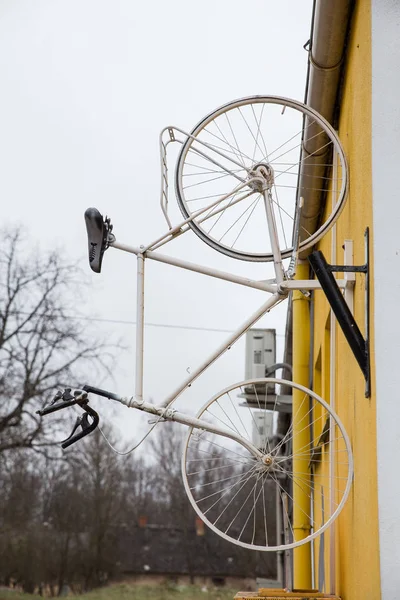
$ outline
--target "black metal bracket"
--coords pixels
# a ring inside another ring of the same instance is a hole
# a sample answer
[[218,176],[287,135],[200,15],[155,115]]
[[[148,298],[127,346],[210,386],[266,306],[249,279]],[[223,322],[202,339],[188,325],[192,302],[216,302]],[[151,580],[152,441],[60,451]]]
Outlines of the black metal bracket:
[[[345,336],[360,367],[366,381],[365,396],[370,397],[371,393],[370,370],[370,358],[369,335],[370,318],[369,313],[370,296],[369,289],[369,227],[365,232],[365,248],[366,260],[365,264],[360,266],[338,265],[329,265],[321,251],[314,251],[308,258],[311,266]],[[365,339],[363,336],[354,318],[332,273],[335,272],[351,272],[362,273],[366,275],[365,288]]]

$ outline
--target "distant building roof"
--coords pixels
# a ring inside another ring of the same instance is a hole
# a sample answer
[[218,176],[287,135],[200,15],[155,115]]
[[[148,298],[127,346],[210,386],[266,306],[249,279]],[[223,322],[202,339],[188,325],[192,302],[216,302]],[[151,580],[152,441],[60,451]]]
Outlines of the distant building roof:
[[276,576],[276,553],[254,552],[229,543],[205,528],[204,535],[197,535],[195,527],[187,530],[156,525],[147,525],[143,527],[136,526],[118,532],[118,543],[119,567],[122,572],[136,574],[145,573],[177,575],[181,574],[211,576],[229,576],[252,577],[261,576],[271,578]]

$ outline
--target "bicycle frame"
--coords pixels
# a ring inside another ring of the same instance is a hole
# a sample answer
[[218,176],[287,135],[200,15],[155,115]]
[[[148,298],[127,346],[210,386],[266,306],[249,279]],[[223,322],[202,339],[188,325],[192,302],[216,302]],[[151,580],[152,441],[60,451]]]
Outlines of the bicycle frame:
[[[246,180],[233,174],[240,183],[229,193],[217,199],[205,207],[196,211],[188,218],[173,226],[168,215],[168,188],[167,145],[172,142],[184,143],[188,138],[194,139],[192,135],[176,127],[169,126],[163,129],[160,135],[161,183],[160,205],[169,228],[167,232],[146,246],[135,247],[117,241],[112,234],[108,246],[136,255],[137,259],[137,302],[136,325],[136,376],[134,397],[120,397],[113,394],[111,398],[127,406],[158,416],[159,419],[172,420],[188,426],[218,434],[236,440],[249,450],[256,458],[261,459],[263,455],[258,448],[239,435],[190,416],[171,408],[172,403],[209,367],[263,316],[275,306],[287,298],[292,289],[307,292],[313,289],[320,289],[320,284],[314,280],[293,280],[298,254],[300,213],[303,203],[300,197],[294,223],[294,243],[289,269],[285,271],[279,246],[272,196],[264,175],[259,171],[249,173]],[[144,343],[145,265],[146,259],[167,264],[247,287],[267,292],[271,296],[227,338],[201,365],[157,406],[144,401],[143,394]],[[226,207],[220,205],[228,198],[235,197],[242,189],[244,193],[229,202],[230,207],[243,201],[252,193],[243,189],[254,185],[258,186],[263,196],[273,259],[275,279],[271,281],[259,281],[168,256],[155,251],[162,246],[191,229],[190,224],[195,218],[198,225],[224,211]],[[205,149],[212,149],[214,153],[241,167],[240,163],[204,142],[197,140]],[[176,138],[175,132],[184,135],[184,140]],[[339,287],[345,287],[344,280],[337,280]],[[162,136],[168,131],[169,138],[165,143]],[[208,158],[221,168],[217,160]],[[196,148],[196,152],[202,155],[202,150]]]
[[[137,303],[136,326],[136,370],[135,393],[133,397],[119,397],[118,401],[125,405],[157,416],[161,419],[172,420],[188,426],[218,434],[236,440],[249,450],[255,458],[261,459],[263,455],[259,449],[242,437],[224,429],[170,408],[173,402],[210,366],[265,314],[285,299],[293,289],[306,291],[320,287],[316,280],[292,280],[286,279],[277,242],[272,203],[266,191],[264,197],[271,237],[276,241],[272,243],[274,256],[275,283],[251,279],[168,256],[154,251],[154,248],[158,248],[190,229],[189,222],[196,217],[216,207],[225,197],[221,198],[177,225],[145,247],[134,247],[114,240],[110,242],[110,247],[136,255],[137,259]],[[157,406],[144,401],[143,395],[144,315],[145,301],[144,297],[145,263],[147,259],[167,264],[247,287],[267,292],[271,296],[227,338],[201,365]],[[239,190],[249,183],[239,184],[235,191]],[[217,213],[211,211],[206,218]],[[343,287],[345,282],[338,282]]]
[[[84,412],[77,418],[71,434],[61,445],[66,448],[92,432],[99,423],[99,416],[89,404],[90,393],[152,415],[152,426],[134,447],[122,454],[135,450],[160,422],[173,421],[189,427],[182,455],[182,475],[186,493],[195,512],[216,533],[226,540],[249,549],[285,551],[311,541],[329,527],[341,510],[350,490],[353,467],[350,441],[334,409],[313,391],[300,384],[273,377],[255,377],[232,384],[209,399],[194,417],[171,406],[203,373],[262,317],[296,290],[309,296],[310,290],[325,289],[317,280],[295,279],[299,255],[316,244],[334,223],[343,208],[347,187],[346,160],[339,139],[330,125],[314,111],[298,102],[276,97],[258,96],[231,102],[210,113],[189,133],[175,127],[167,127],[160,133],[161,186],[160,205],[168,227],[167,231],[149,244],[136,247],[121,242],[115,238],[111,221],[92,206],[85,211],[89,263],[93,272],[100,273],[105,250],[110,247],[135,255],[137,263],[136,362],[134,392],[133,396],[121,396],[87,384],[81,389],[58,391],[52,401],[37,412],[41,416],[76,405]],[[153,404],[144,399],[144,354],[145,259],[152,260],[267,293],[261,305],[174,390],[159,403]],[[190,230],[215,250],[234,259],[257,262],[272,262],[274,278],[259,280],[162,254],[160,248]],[[175,226],[168,215],[168,186],[167,147],[172,141],[182,145],[177,159],[175,184],[178,206],[184,218]],[[302,211],[305,196],[307,206],[310,202],[310,192],[323,192],[332,189],[332,210],[319,222],[309,226],[310,215]],[[279,531],[271,538],[265,484],[275,486],[278,521],[280,500],[286,529],[284,544]],[[293,412],[291,423],[284,436],[277,435],[269,410]],[[324,134],[320,147],[304,156],[303,133],[314,124],[313,137]],[[329,491],[330,517],[315,518],[314,504],[320,490],[322,495]],[[291,109],[282,129],[283,139],[273,131],[272,140],[265,141],[263,131],[270,131],[273,120],[284,114],[287,107]],[[302,182],[302,168],[312,168],[304,177],[317,177],[313,167],[323,167],[323,182],[309,186]],[[314,161],[304,162],[328,145],[333,145]],[[275,181],[286,173],[297,176],[297,187],[291,178]],[[325,450],[329,450],[329,475],[321,464],[327,458]],[[348,281],[335,279],[335,286],[346,289]],[[287,123],[294,126],[294,136],[287,136]],[[243,139],[243,149],[237,140],[235,128]],[[272,108],[262,124],[265,106]],[[335,151],[333,169],[330,164],[331,150]],[[340,475],[334,475],[336,464],[341,464]],[[250,409],[242,421],[242,406]],[[220,127],[217,121],[222,114],[226,119]],[[277,188],[297,190],[280,193]],[[235,444],[240,444],[239,453],[233,450]],[[237,243],[249,221],[249,227]],[[264,527],[258,524],[264,515]],[[283,366],[274,364],[273,371]],[[210,183],[224,178],[219,184]]]

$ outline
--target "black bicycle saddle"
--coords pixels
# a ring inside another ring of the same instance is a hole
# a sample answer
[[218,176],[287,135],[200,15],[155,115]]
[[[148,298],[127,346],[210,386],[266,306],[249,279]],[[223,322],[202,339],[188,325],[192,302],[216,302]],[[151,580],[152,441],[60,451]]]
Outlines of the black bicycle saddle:
[[102,214],[97,209],[92,207],[87,209],[84,213],[88,239],[88,244],[89,264],[92,270],[97,273],[101,272],[102,261],[105,250],[108,248],[109,242],[109,235],[112,230],[112,226],[108,218],[103,219]]

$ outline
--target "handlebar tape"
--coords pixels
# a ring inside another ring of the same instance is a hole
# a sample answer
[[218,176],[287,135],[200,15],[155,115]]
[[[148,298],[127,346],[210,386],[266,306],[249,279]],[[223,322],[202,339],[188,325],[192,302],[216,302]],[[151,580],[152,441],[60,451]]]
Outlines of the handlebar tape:
[[76,399],[72,399],[72,400],[65,401],[61,400],[61,401],[55,404],[49,406],[37,411],[38,415],[43,416],[74,405],[78,403]]
[[120,402],[121,400],[121,396],[89,385],[84,385],[81,389],[89,393],[91,393],[107,398],[115,400]]

